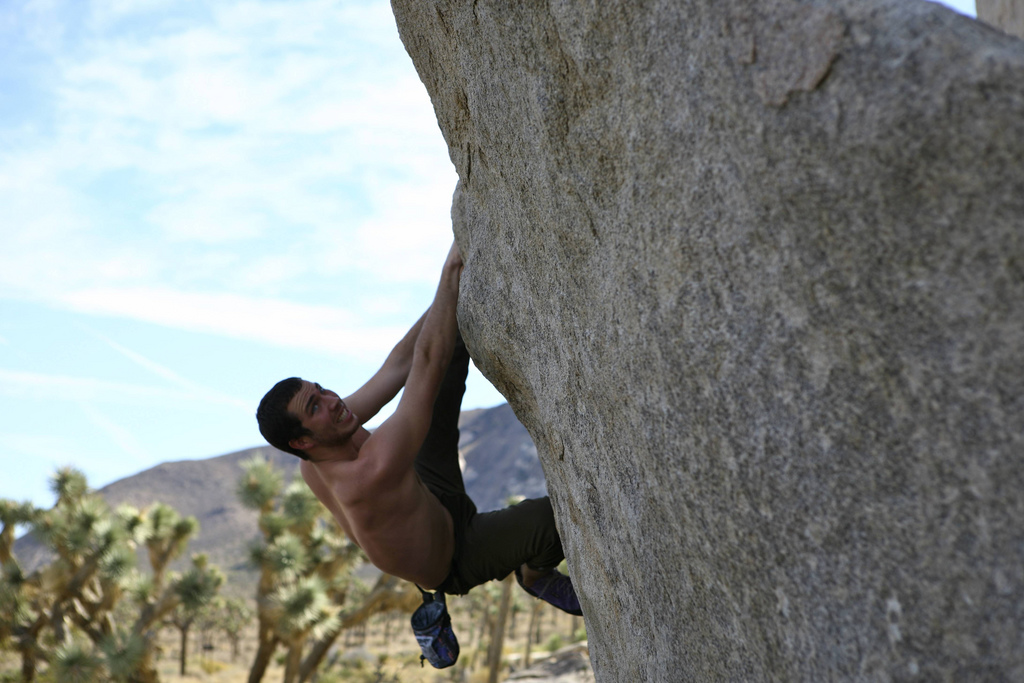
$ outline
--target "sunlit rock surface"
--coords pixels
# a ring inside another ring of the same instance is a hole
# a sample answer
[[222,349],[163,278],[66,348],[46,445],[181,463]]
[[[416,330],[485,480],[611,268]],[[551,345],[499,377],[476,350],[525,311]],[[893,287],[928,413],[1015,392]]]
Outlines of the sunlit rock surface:
[[1024,0],[977,0],[976,7],[978,18],[1012,35],[1024,38]]
[[453,204],[454,228],[466,261],[459,310],[462,333],[482,370],[507,397],[539,449],[573,574],[583,598],[592,661],[599,681],[1024,680],[1024,42],[935,4],[910,0],[778,1],[392,0],[401,36],[429,92],[461,183]]

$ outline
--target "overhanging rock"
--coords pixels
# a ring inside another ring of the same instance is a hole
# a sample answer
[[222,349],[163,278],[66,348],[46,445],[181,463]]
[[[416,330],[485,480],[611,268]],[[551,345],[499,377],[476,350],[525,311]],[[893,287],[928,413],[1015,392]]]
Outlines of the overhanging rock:
[[452,209],[456,235],[466,260],[459,310],[462,331],[478,364],[508,399],[538,446],[576,583],[583,597],[591,654],[600,681],[1024,680],[1024,43],[932,3],[904,0],[650,2],[634,0],[392,0],[401,35],[431,97],[461,183]]

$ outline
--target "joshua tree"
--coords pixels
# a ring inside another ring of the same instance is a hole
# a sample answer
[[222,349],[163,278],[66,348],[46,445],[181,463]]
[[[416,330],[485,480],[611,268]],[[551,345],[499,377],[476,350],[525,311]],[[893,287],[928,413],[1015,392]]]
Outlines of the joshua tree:
[[26,525],[33,521],[38,512],[34,506],[26,502],[20,503],[0,498],[0,567],[12,561],[12,554],[15,530],[19,525]]
[[238,485],[238,497],[246,506],[259,511],[259,525],[263,538],[251,549],[252,559],[260,571],[256,600],[259,625],[259,646],[249,676],[250,683],[260,682],[273,654],[280,644],[287,648],[285,683],[300,680],[303,652],[309,642],[338,632],[340,606],[345,602],[349,581],[349,570],[361,552],[338,529],[334,522],[325,518],[323,509],[304,482],[296,481],[284,487],[279,473],[261,457],[243,463],[244,473]]
[[334,629],[325,633],[311,648],[303,660],[300,672],[300,682],[308,681],[326,656],[328,651],[342,631],[364,623],[376,613],[399,611],[411,614],[423,600],[418,590],[410,583],[387,574],[381,574],[373,588],[354,607],[343,612]]
[[343,611],[351,586],[350,569],[363,556],[358,547],[347,539],[304,483],[298,480],[285,487],[280,474],[263,459],[258,457],[243,463],[244,473],[236,490],[244,505],[259,512],[259,525],[263,538],[251,550],[252,561],[260,570],[256,601],[259,626],[259,645],[249,676],[249,683],[259,683],[277,647],[287,648],[285,683],[310,680],[343,629],[359,623],[375,613],[398,607],[412,611],[419,602],[418,592],[411,586],[392,577],[384,577],[360,605]]
[[[209,598],[196,600],[180,601],[167,617],[166,622],[178,629],[180,636],[179,671],[181,676],[185,676],[187,667],[187,652],[188,636],[191,628],[204,611],[213,607],[212,592],[206,591],[204,595],[209,594]],[[193,568],[200,573],[206,571],[207,561],[205,554],[198,554],[193,556]],[[209,576],[208,580],[214,581],[218,587],[223,582],[223,576],[215,569],[202,575]]]
[[[40,511],[0,500],[0,520],[5,525],[0,535],[0,554],[4,559],[0,590],[0,644],[11,644],[22,656],[22,680],[33,681],[39,661],[48,661],[57,680],[68,681],[101,679],[142,683],[158,680],[151,663],[156,628],[162,619],[179,604],[194,605],[208,600],[220,585],[220,575],[200,557],[184,575],[168,575],[167,564],[181,553],[198,526],[193,518],[183,519],[169,507],[158,505],[143,513],[125,505],[114,511],[97,495],[89,491],[84,474],[69,467],[59,470],[50,482],[58,499],[52,509]],[[26,575],[9,550],[13,524],[27,522],[35,537],[54,554],[52,562]],[[138,544],[149,546],[153,572],[148,578],[134,570]]]
[[226,598],[218,597],[209,611],[211,629],[222,632],[228,639],[231,644],[231,659],[233,663],[237,660],[242,633],[252,620],[254,613],[246,601],[239,598]]
[[284,524],[280,515],[275,514],[275,503],[281,491],[283,480],[280,473],[262,458],[255,457],[242,464],[244,473],[237,486],[237,496],[244,506],[259,512],[258,524],[265,541],[251,549],[253,562],[259,569],[260,575],[257,587],[258,648],[249,676],[248,683],[257,683],[262,680],[265,671],[280,641],[273,627],[273,620],[269,612],[270,602],[269,597],[277,586],[278,574],[271,563],[263,561],[266,556],[265,547],[283,531]]
[[[11,552],[9,543],[5,540],[2,604],[3,633],[22,657],[22,679],[28,681],[34,680],[39,660],[48,660],[52,652],[67,652],[72,661],[84,661],[74,655],[76,650],[71,642],[72,627],[84,621],[90,628],[89,636],[99,641],[113,632],[108,613],[116,599],[118,585],[134,560],[129,544],[133,530],[129,522],[113,514],[102,500],[89,493],[84,474],[66,467],[57,472],[51,480],[51,487],[57,496],[56,504],[49,511],[35,510],[29,515],[16,515],[18,505],[6,500],[3,506],[7,512],[3,537],[10,539],[13,533],[11,521],[24,521],[28,516],[33,533],[55,556],[52,562],[27,576]],[[47,630],[51,637],[43,638]]]

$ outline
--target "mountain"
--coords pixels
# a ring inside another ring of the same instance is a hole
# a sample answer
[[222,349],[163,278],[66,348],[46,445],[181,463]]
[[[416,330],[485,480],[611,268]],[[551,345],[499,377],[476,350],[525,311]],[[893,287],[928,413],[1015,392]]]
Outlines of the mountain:
[[533,441],[508,404],[503,404],[494,408],[478,411],[468,419],[460,420],[460,452],[463,462],[463,476],[468,494],[473,498],[481,512],[499,509],[506,506],[508,497],[519,495],[528,498],[547,496],[546,483]]
[[[157,501],[169,504],[182,514],[195,516],[200,521],[200,532],[189,544],[188,553],[204,552],[234,580],[248,583],[251,570],[248,565],[248,545],[259,536],[256,513],[243,507],[237,500],[235,489],[242,471],[241,462],[258,455],[274,463],[283,473],[286,481],[297,475],[298,458],[269,446],[262,446],[202,460],[187,460],[165,463],[105,486],[98,492],[113,506],[125,503],[141,508]],[[464,411],[460,417],[460,453],[463,458],[467,490],[482,512],[502,507],[510,495],[530,497],[546,495],[545,482],[532,439],[506,403],[495,408]],[[25,568],[33,568],[46,561],[48,551],[26,535],[15,543],[15,553]]]

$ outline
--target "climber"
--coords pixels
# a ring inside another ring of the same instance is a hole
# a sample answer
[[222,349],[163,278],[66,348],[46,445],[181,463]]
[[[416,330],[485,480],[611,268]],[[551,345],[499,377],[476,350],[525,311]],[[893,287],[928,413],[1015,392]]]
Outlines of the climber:
[[[428,589],[463,595],[476,585],[514,573],[524,590],[571,614],[582,615],[570,578],[554,569],[565,558],[548,497],[531,499],[497,512],[479,513],[466,492],[458,462],[458,420],[470,358],[457,329],[456,308],[463,263],[456,244],[452,244],[433,303],[396,346],[373,377],[345,400],[318,384],[294,377],[280,381],[263,398],[256,413],[260,431],[271,445],[302,458],[300,470],[305,481],[349,536],[379,569]],[[371,434],[362,426],[405,387],[396,411]]]

